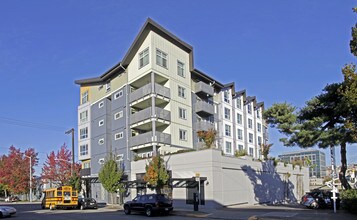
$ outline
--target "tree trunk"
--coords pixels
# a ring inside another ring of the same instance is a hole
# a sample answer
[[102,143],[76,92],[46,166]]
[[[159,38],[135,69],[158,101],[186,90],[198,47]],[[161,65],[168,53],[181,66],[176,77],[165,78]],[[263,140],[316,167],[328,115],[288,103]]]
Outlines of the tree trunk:
[[341,156],[341,168],[339,174],[339,178],[342,185],[344,189],[351,189],[351,187],[348,182],[345,176],[347,168],[346,150],[346,143],[344,142],[341,143],[341,148],[340,152]]

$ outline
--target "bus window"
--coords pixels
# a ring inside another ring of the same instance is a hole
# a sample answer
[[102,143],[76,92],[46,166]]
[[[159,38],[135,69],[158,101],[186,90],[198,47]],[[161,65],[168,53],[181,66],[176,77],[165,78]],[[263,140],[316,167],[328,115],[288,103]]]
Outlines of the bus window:
[[61,197],[62,195],[62,191],[58,191],[57,194],[58,197]]
[[64,192],[64,196],[70,196],[70,192],[66,191]]
[[77,196],[77,194],[74,190],[72,193],[72,196]]

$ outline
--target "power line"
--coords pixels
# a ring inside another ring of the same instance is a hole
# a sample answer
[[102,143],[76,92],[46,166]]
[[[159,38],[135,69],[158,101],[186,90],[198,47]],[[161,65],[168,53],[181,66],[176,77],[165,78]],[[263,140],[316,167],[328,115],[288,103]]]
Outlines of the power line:
[[66,128],[60,126],[48,124],[46,123],[37,122],[33,122],[21,120],[4,117],[1,117],[0,115],[0,123],[12,125],[17,126],[27,127],[32,128],[50,130],[59,132],[63,132]]

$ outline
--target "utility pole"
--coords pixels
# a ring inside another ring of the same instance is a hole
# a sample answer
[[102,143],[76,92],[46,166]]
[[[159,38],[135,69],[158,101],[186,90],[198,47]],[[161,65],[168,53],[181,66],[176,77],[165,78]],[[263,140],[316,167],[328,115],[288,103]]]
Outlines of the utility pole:
[[75,154],[74,156],[74,128],[71,129],[65,132],[65,134],[70,134],[71,132],[72,136],[72,156],[71,171],[71,176],[73,176],[74,172]]
[[29,196],[30,202],[32,202],[32,157],[30,156],[28,156],[24,155],[28,158],[29,158],[30,165],[29,174],[30,179],[29,180],[29,185],[30,189]]

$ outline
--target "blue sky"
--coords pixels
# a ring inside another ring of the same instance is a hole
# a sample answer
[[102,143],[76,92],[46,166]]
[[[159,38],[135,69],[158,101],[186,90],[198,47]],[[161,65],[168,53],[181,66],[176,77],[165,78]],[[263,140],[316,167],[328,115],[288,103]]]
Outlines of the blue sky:
[[[342,81],[341,69],[344,64],[357,61],[349,52],[349,44],[351,28],[357,21],[352,9],[356,5],[354,0],[307,0],[291,1],[281,0],[227,1],[191,0],[171,1],[104,1],[34,0],[30,1],[10,0],[1,0],[0,5],[0,92],[1,99],[0,118],[0,154],[4,154],[11,145],[22,148],[33,147],[40,153],[41,163],[49,151],[58,149],[64,143],[70,146],[71,138],[63,132],[73,127],[77,128],[77,108],[79,101],[79,88],[73,80],[99,76],[121,60],[147,18],[151,18],[180,38],[194,47],[194,55],[195,67],[223,83],[235,81],[237,90],[246,89],[249,95],[254,95],[268,107],[274,103],[286,101],[300,107],[310,98],[320,93],[325,84]],[[276,156],[280,153],[299,149],[283,147],[278,140],[280,136],[277,131],[270,129],[270,142],[274,143],[271,155]],[[357,162],[357,146],[348,146],[348,162]]]

